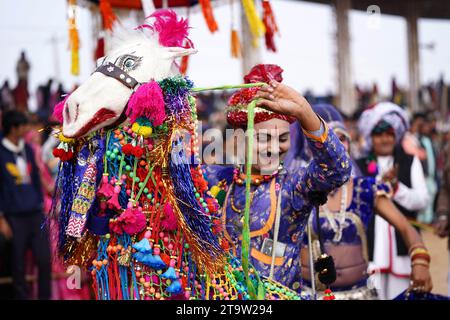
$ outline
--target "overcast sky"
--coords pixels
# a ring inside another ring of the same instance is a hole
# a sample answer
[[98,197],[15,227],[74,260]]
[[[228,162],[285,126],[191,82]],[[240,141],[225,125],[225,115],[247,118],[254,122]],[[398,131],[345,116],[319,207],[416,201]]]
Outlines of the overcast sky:
[[[24,49],[32,66],[30,77],[30,88],[33,93],[37,85],[58,74],[67,88],[83,81],[90,75],[94,66],[92,58],[94,45],[92,33],[92,19],[87,9],[79,8],[77,21],[81,42],[80,56],[81,64],[81,74],[77,77],[70,75],[70,53],[67,47],[67,0],[0,0],[0,36],[2,43],[0,71],[0,82],[8,78],[14,86],[16,82],[15,67],[20,51]],[[282,37],[276,38],[278,52],[274,54],[263,51],[263,61],[267,63],[277,63],[285,69],[285,82],[300,90],[312,89],[315,93],[320,94],[335,90],[335,44],[334,40],[335,28],[332,11],[329,6],[294,1],[272,0],[272,4]],[[391,77],[396,76],[400,85],[407,86],[407,58],[406,23],[403,18],[382,15],[377,26],[374,27],[370,16],[364,12],[351,11],[350,18],[352,66],[354,82],[368,87],[375,81],[383,93],[389,93]],[[200,12],[190,12],[191,36],[199,53],[190,59],[189,76],[199,86],[241,83],[240,61],[230,58],[230,6],[226,5],[214,9],[214,13],[219,25],[219,31],[214,34],[210,33]],[[445,75],[446,82],[450,82],[450,21],[446,20],[420,19],[419,24],[419,34],[421,62],[420,66],[422,82],[436,81],[441,74]],[[58,40],[56,48],[50,40],[53,36]],[[425,47],[429,44],[434,44],[433,51]],[[185,16],[186,9],[177,11]]]

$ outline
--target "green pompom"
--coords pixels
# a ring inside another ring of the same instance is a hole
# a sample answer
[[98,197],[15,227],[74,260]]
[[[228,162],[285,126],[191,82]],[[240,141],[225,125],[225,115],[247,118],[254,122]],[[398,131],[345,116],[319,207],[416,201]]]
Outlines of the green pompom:
[[216,198],[216,199],[218,202],[219,206],[222,206],[226,196],[226,194],[225,190],[220,190],[217,195]]

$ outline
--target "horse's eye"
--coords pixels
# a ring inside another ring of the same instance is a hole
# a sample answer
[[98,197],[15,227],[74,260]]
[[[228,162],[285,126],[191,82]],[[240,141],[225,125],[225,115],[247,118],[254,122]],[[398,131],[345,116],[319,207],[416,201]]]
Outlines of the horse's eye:
[[136,61],[132,58],[127,58],[124,62],[124,67],[128,69],[132,68],[135,65]]

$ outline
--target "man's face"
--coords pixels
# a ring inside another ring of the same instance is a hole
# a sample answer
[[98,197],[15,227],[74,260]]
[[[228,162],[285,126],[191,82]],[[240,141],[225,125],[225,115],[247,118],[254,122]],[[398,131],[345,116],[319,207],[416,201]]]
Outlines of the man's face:
[[12,128],[11,132],[13,136],[19,139],[24,138],[26,133],[27,133],[29,129],[29,125],[28,124],[25,124]]
[[393,155],[395,146],[395,134],[389,131],[385,131],[380,133],[372,134],[372,140],[373,148],[375,155],[380,156],[386,156]]
[[421,129],[424,123],[424,122],[423,118],[418,118],[412,123],[411,128],[411,132],[415,133],[420,132]]
[[267,174],[271,174],[278,169],[280,162],[284,157],[290,147],[290,127],[289,122],[278,119],[273,119],[255,124],[255,137],[253,151],[253,170],[265,175]]

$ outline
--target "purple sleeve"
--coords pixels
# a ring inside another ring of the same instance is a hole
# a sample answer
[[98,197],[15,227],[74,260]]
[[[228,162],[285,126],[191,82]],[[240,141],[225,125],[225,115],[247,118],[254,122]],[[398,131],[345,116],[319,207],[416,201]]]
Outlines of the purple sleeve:
[[293,175],[294,182],[293,195],[293,205],[296,209],[309,204],[308,193],[311,191],[319,191],[328,193],[344,184],[350,177],[352,166],[348,155],[344,147],[332,130],[328,130],[326,125],[325,130],[321,137],[314,136],[305,131],[308,143],[313,155],[313,159],[306,169],[301,170]]

